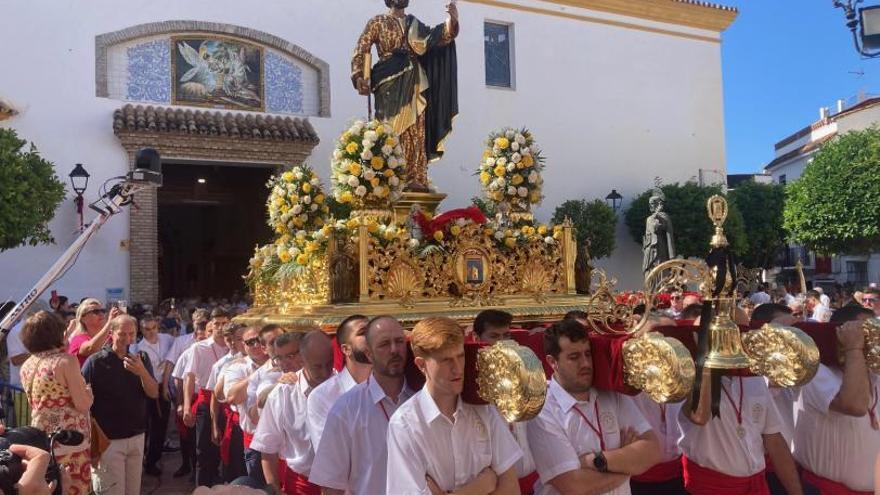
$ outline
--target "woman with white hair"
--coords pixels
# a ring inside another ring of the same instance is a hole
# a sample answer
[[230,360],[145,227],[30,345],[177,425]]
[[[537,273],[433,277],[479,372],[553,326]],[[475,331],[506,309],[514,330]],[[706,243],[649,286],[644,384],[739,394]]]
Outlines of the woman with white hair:
[[102,348],[108,341],[110,333],[110,321],[121,312],[116,306],[110,310],[109,319],[106,310],[98,299],[88,298],[81,302],[77,308],[75,320],[76,329],[69,336],[68,352],[77,358],[81,367],[87,358]]

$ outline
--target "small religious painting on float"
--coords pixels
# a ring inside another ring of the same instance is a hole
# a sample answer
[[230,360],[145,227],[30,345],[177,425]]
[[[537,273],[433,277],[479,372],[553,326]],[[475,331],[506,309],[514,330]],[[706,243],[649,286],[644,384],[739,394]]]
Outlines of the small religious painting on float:
[[261,47],[236,40],[213,36],[184,36],[171,38],[172,58],[173,103],[178,104],[255,111],[264,111],[263,82],[263,51]]
[[468,257],[466,260],[466,282],[469,284],[482,284],[484,280],[483,271],[483,259],[480,257]]

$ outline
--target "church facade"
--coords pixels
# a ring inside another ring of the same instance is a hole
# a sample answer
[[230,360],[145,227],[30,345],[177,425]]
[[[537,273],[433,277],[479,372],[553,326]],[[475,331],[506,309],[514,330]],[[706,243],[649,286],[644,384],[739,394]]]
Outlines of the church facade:
[[[91,175],[85,202],[96,200],[100,184],[129,170],[137,149],[153,146],[163,155],[165,187],[139,195],[135,205],[103,227],[55,289],[73,298],[122,293],[130,302],[154,303],[168,296],[219,295],[239,287],[252,246],[269,238],[263,220],[266,178],[281,167],[307,162],[329,183],[329,160],[334,141],[351,120],[367,116],[367,101],[351,87],[350,60],[356,39],[369,18],[386,10],[381,0],[268,0],[250,5],[224,0],[209,4],[163,1],[131,4],[99,0],[88,4],[15,3],[4,8],[8,22],[0,34],[8,70],[0,71],[1,126],[14,128],[22,138],[33,141],[64,182],[75,163],[82,163]],[[624,196],[623,207],[660,177],[665,182],[682,182],[697,176],[700,168],[725,168],[720,36],[738,15],[734,9],[691,0],[459,0],[461,32],[457,38],[459,110],[443,159],[429,167],[434,188],[448,195],[440,209],[466,206],[480,191],[475,173],[488,132],[506,126],[530,128],[546,158],[544,201],[535,211],[538,220],[549,221],[555,207],[567,199],[603,199],[613,188]],[[0,254],[0,268],[5,282],[0,299],[19,299],[76,237],[78,221],[71,196],[59,208],[51,226],[56,245],[21,248]],[[615,255],[597,264],[619,279],[623,288],[636,288],[641,278],[640,248],[629,236],[620,219]],[[412,0],[409,11],[428,25],[444,22],[443,3]]]

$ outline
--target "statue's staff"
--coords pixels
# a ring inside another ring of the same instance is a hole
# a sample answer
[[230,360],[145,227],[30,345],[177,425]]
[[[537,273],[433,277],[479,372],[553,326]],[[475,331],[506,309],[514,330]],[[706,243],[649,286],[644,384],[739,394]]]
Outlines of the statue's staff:
[[372,57],[372,53],[367,53],[364,58],[363,77],[367,88],[370,88],[367,90],[368,106],[368,121],[372,121],[372,95],[370,79],[371,79]]

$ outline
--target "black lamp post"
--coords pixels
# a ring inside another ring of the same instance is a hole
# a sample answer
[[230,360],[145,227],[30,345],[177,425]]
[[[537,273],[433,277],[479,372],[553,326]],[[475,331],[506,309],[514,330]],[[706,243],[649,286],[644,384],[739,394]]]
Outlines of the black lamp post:
[[621,205],[622,196],[615,190],[617,189],[612,189],[611,193],[608,194],[605,198],[608,205],[612,208],[615,213],[620,209]]
[[875,58],[880,56],[880,5],[857,8],[864,0],[833,0],[833,7],[843,9],[846,20],[846,26],[851,31],[855,48],[865,58]]
[[73,191],[77,194],[74,200],[79,218],[79,227],[81,232],[83,225],[83,195],[87,188],[90,175],[79,162],[77,163],[69,175]]

